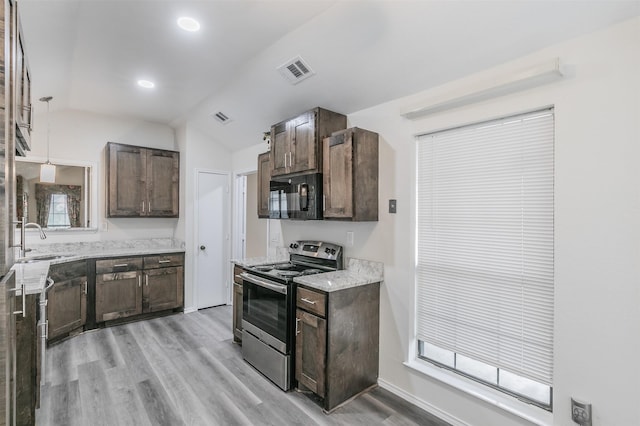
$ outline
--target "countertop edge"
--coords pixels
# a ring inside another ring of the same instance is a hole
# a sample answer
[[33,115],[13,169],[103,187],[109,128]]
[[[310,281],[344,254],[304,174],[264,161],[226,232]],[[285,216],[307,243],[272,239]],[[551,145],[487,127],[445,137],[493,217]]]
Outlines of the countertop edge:
[[[123,257],[128,256],[140,256],[160,254],[180,253],[185,254],[185,248],[167,247],[161,248],[133,249],[120,249],[117,251],[92,252],[84,254],[71,254],[43,252],[33,253],[33,257],[53,254],[67,256],[60,258],[47,261],[39,261],[31,263],[15,263],[11,268],[15,274],[17,287],[22,287],[24,282],[27,295],[40,293],[45,288],[50,266],[82,260]],[[21,290],[18,290],[16,294],[21,295]]]

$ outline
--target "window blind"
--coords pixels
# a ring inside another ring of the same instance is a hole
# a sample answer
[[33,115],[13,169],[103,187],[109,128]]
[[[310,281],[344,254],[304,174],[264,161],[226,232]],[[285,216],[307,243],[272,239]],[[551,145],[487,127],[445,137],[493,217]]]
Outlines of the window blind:
[[554,241],[554,118],[552,109],[540,111],[418,137],[417,178],[417,338],[421,340],[551,386],[553,369]]

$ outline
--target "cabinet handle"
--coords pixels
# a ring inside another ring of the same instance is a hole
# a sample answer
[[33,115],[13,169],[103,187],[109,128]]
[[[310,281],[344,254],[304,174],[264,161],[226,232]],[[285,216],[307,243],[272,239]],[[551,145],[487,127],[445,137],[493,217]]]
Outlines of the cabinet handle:
[[86,281],[84,281],[84,294],[87,295],[88,293],[88,282]]
[[284,156],[284,165],[286,169],[287,166],[287,153],[285,153]]
[[306,298],[301,298],[301,302],[302,301],[309,304],[314,305],[316,304],[316,301],[313,301]]
[[295,335],[297,336],[300,332],[298,327],[300,320],[299,318],[296,318],[295,329]]
[[126,267],[129,265],[126,263],[124,264],[115,264],[113,265],[114,269],[116,267]]
[[326,211],[326,197],[323,193],[323,211]]
[[151,206],[150,202],[151,201],[147,202],[147,213],[151,213]]
[[144,208],[145,203],[146,202],[142,201],[142,209],[141,213],[144,213],[145,209]]
[[292,167],[292,152],[289,152],[289,167]]
[[145,284],[148,288],[149,283],[148,282],[148,276],[149,278],[148,274],[145,274]]
[[49,338],[48,337],[49,321],[47,320],[46,320],[44,326],[44,338],[45,340]]
[[16,291],[21,290],[22,296],[22,310],[20,311],[13,311],[13,314],[17,315],[22,314],[23,317],[26,317],[26,286],[25,282],[22,282],[21,286],[9,290],[12,291]]
[[172,261],[170,260],[159,260],[158,264],[159,263],[160,264],[169,263]]
[[140,274],[138,277],[138,283],[139,287],[141,287],[141,283],[142,277]]

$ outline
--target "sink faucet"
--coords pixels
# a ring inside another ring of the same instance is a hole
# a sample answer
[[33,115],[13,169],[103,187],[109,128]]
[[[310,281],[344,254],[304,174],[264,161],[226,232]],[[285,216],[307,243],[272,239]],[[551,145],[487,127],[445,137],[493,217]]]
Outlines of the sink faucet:
[[47,238],[46,234],[40,225],[36,223],[27,223],[27,218],[23,216],[22,221],[21,234],[20,253],[20,257],[24,257],[26,253],[33,249],[26,249],[26,234],[25,232],[27,227],[34,227],[38,229],[40,233],[40,239],[44,240]]

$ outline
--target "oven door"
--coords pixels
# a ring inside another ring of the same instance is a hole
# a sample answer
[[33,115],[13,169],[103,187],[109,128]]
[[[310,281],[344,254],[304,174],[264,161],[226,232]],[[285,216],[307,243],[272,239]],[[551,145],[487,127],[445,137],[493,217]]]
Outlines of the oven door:
[[287,285],[246,273],[241,274],[243,281],[243,325],[246,325],[246,330],[276,349],[285,354],[289,353],[291,336],[289,332],[292,301],[290,292]]

